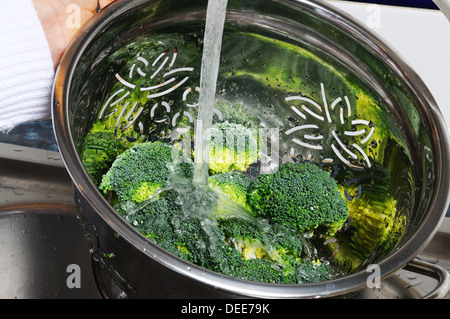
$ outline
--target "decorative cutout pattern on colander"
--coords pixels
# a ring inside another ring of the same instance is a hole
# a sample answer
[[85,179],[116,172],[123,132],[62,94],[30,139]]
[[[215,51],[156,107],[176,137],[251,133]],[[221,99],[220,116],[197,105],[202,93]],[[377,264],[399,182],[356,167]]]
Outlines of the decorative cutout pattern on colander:
[[[327,98],[324,84],[320,83],[322,101],[317,102],[310,98],[303,96],[290,96],[285,98],[286,102],[296,101],[300,101],[301,107],[290,105],[291,110],[306,123],[291,128],[285,131],[286,135],[291,137],[292,142],[304,149],[322,151],[329,146],[338,159],[348,166],[352,167],[363,168],[356,164],[362,158],[367,168],[371,168],[371,160],[361,146],[367,143],[372,136],[375,130],[375,125],[364,119],[351,119],[352,115],[352,110],[348,96],[340,97],[333,100],[330,105]],[[332,124],[335,119],[332,116],[336,107],[339,107],[339,123],[344,126],[348,120],[351,124],[351,130],[345,130],[340,134],[334,127],[330,131],[332,142],[328,145],[324,145],[323,141],[328,140],[324,134],[322,127],[316,124],[306,122],[311,118],[316,121]],[[348,143],[343,139],[355,137],[363,138],[358,141]],[[323,162],[333,162],[335,159],[325,158]],[[291,148],[291,154],[295,152],[295,148]]]
[[[120,84],[120,88],[113,92],[107,99],[100,110],[99,119],[105,119],[113,115],[117,116],[116,129],[126,130],[132,126],[140,116],[144,109],[142,101],[160,99],[150,109],[150,118],[155,123],[165,123],[168,119],[172,127],[180,133],[184,133],[190,130],[194,122],[194,115],[187,110],[174,112],[169,102],[163,99],[186,84],[190,78],[189,73],[194,71],[194,67],[175,67],[178,54],[178,48],[174,47],[172,54],[168,54],[170,50],[166,50],[160,54],[151,62],[142,56],[138,56],[131,66],[125,77],[116,72],[115,77]],[[198,107],[198,102],[188,102],[188,95],[194,92],[199,92],[200,88],[196,87],[193,91],[191,87],[187,87],[182,94],[182,101],[189,109]],[[143,98],[130,105],[131,101],[127,101],[133,91],[138,91],[143,93]],[[158,82],[147,86],[136,84],[143,79],[147,79],[147,83]],[[190,125],[179,126],[182,117],[187,119]],[[222,120],[222,115],[219,110],[214,109],[214,113]],[[156,111],[162,108],[163,116],[156,116],[162,113]],[[143,131],[143,124],[139,121],[138,125]]]

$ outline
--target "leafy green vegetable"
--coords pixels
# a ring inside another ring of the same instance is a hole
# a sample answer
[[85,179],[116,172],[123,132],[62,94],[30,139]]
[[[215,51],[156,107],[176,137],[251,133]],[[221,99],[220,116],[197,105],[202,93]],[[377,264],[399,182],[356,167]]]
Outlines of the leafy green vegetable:
[[210,156],[209,169],[212,174],[225,173],[233,170],[242,171],[246,171],[251,163],[255,163],[258,159],[258,137],[254,130],[239,124],[225,122],[214,124],[211,129]]
[[348,210],[345,200],[341,195],[339,188],[335,180],[325,171],[313,164],[307,163],[292,164],[287,163],[280,166],[276,173],[258,176],[250,187],[248,195],[248,202],[254,213],[273,222],[295,229],[301,233],[319,227],[325,227],[330,236],[343,226],[348,217]]
[[188,178],[193,177],[193,163],[182,161],[183,157],[182,152],[169,144],[158,142],[148,142],[136,144],[118,156],[104,176],[100,185],[100,189],[107,193],[110,191],[114,191],[120,201],[130,200],[138,203],[147,200],[152,196],[156,195],[158,190],[166,186],[170,176],[178,173],[182,173]]

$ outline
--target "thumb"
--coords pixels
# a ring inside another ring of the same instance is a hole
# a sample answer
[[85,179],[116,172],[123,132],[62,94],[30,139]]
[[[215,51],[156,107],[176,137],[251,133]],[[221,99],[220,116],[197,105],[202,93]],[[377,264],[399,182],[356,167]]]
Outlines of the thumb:
[[99,0],[98,3],[101,9],[102,8],[103,8],[109,4],[115,1],[113,0]]

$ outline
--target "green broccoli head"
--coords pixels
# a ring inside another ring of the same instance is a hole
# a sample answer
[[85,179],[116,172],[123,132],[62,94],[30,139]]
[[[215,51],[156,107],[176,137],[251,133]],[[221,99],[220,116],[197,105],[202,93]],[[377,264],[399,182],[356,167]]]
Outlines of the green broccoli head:
[[[106,193],[113,191],[117,196],[119,201],[125,201],[130,200],[139,203],[155,195],[157,191],[165,186],[170,176],[178,174],[184,174],[188,177],[193,176],[193,163],[189,164],[177,161],[182,158],[182,153],[170,144],[159,142],[147,142],[136,144],[128,149],[117,157],[106,174],[105,174],[99,187]],[[192,170],[186,168],[190,166]],[[183,166],[178,165],[184,163]]]
[[[144,203],[137,203],[133,201],[122,201],[114,206],[115,210],[129,223],[139,232],[151,241],[175,255],[183,259],[205,268],[210,269],[215,269],[220,260],[216,252],[220,250],[215,247],[223,243],[223,235],[218,229],[217,225],[208,220],[204,215],[197,215],[190,211],[186,211],[185,207],[182,204],[187,197],[194,198],[193,192],[180,192],[177,190],[170,189],[162,191],[159,196]],[[196,203],[201,206],[202,199]]]
[[138,204],[132,201],[124,201],[117,203],[114,207],[117,212],[131,225],[139,232],[154,243],[171,253],[182,258],[184,257],[183,252],[179,245],[178,234],[175,226],[173,223],[173,218],[181,213],[180,207],[170,199],[172,194],[163,193],[166,196],[161,196],[145,203],[145,205]]
[[321,282],[333,279],[338,272],[335,268],[331,267],[329,263],[322,263],[318,261],[308,261],[294,263],[288,272],[277,264],[269,260],[263,259],[250,259],[248,260],[243,260],[239,267],[235,267],[233,276],[241,279],[260,282],[279,284],[304,284]]
[[110,166],[117,156],[130,146],[129,145],[119,140],[115,135],[114,130],[109,130],[103,125],[98,123],[93,125],[92,129],[87,134],[82,144],[80,158],[85,169],[91,179],[96,185],[100,184],[102,177],[108,170]]
[[209,167],[210,173],[215,174],[227,172],[234,170],[241,171],[246,171],[250,165],[258,160],[258,137],[255,131],[240,124],[226,122],[222,123],[214,124],[211,129],[210,150]]
[[248,209],[247,200],[247,193],[250,186],[251,180],[247,176],[240,172],[235,171],[213,175],[208,179],[208,184],[211,189],[240,205],[244,208]]
[[235,248],[242,255],[244,259],[268,259],[283,265],[293,257],[296,261],[300,260],[303,249],[303,244],[295,230],[287,228],[279,224],[269,224],[267,221],[237,217],[219,218],[219,226],[224,233],[227,243]]
[[296,230],[292,229],[280,224],[272,224],[266,228],[266,240],[269,240],[272,248],[272,256],[276,256],[278,259],[283,260],[284,265],[291,265],[302,260],[304,251],[304,243],[301,236],[304,234],[299,234]]
[[[231,262],[225,273],[241,279],[271,283],[297,284],[323,281],[331,279],[336,274],[336,270],[327,263],[319,262],[316,255],[304,254],[304,242],[297,231],[279,224],[272,224],[255,220],[234,217],[232,218],[219,219],[219,228],[223,231],[226,243],[235,253],[227,252],[228,258]],[[236,258],[236,251],[241,258]]]
[[219,226],[224,234],[226,243],[230,246],[235,248],[239,252],[243,259],[264,259],[268,257],[269,251],[268,247],[264,243],[263,237],[255,222],[244,218],[236,217],[229,218],[219,218]]
[[326,171],[311,163],[285,163],[280,166],[277,172],[273,174],[259,175],[251,184],[248,195],[248,203],[257,215],[301,232],[311,230],[320,226],[334,232],[342,226],[348,217],[348,208],[336,182]]
[[175,226],[177,230],[176,248],[180,252],[179,256],[188,261],[205,268],[210,269],[215,269],[220,263],[219,246],[223,245],[223,235],[218,229],[216,224],[212,223],[210,220],[203,217],[192,215],[179,215],[180,218],[174,220]]
[[222,268],[221,272],[229,276],[240,279],[245,280],[265,283],[278,284],[299,284],[319,282],[329,280],[334,278],[336,270],[328,265],[324,263],[308,261],[302,262],[295,262],[289,272],[279,264],[268,259],[260,259],[256,258],[248,259],[243,259],[234,248],[228,247],[224,254],[227,266],[226,268]]
[[284,275],[281,268],[276,267],[274,263],[268,260],[262,259],[250,259],[248,260],[244,260],[239,266],[235,268],[232,276],[240,279],[259,282],[272,283],[276,284],[285,283],[296,283],[293,277],[289,277]]
[[265,221],[236,217],[229,218],[219,218],[218,223],[225,236],[225,242],[236,250],[241,255],[244,260],[257,259],[263,259],[273,263],[272,267],[282,270],[286,273],[291,267],[292,258],[299,261],[302,251],[302,245],[300,241],[296,241],[297,233],[280,225],[273,225],[269,224]]
[[218,223],[220,229],[224,235],[226,246],[230,250],[225,250],[223,254],[227,263],[225,269],[221,270],[226,274],[240,279],[270,283],[282,283],[289,279],[284,277],[283,268],[273,257],[279,257],[273,253],[271,245],[267,244],[270,240],[266,236],[262,225],[258,225],[255,220],[248,219],[237,217],[219,218]]

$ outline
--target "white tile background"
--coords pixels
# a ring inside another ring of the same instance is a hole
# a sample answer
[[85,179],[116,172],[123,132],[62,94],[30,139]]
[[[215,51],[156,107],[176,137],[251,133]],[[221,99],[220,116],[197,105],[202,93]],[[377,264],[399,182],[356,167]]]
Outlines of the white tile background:
[[360,3],[334,0],[328,0],[327,2],[350,14],[376,33],[408,63],[423,80],[437,102],[449,129],[450,129],[450,22],[441,11]]

